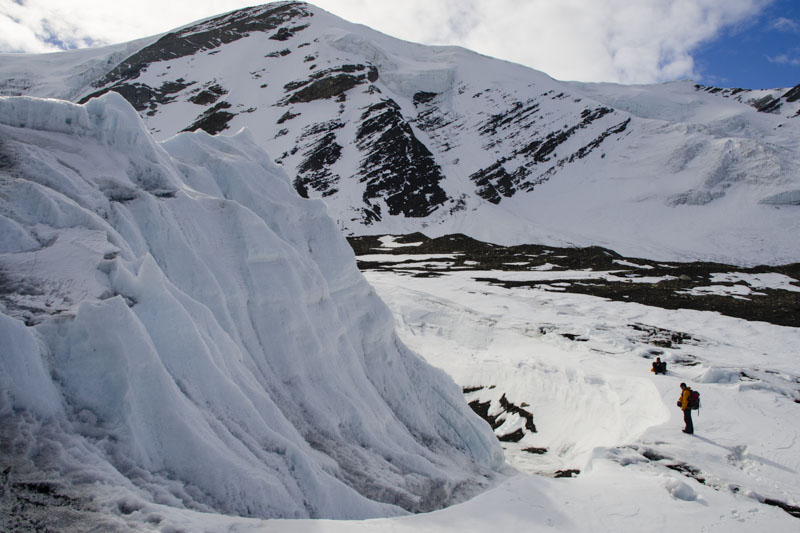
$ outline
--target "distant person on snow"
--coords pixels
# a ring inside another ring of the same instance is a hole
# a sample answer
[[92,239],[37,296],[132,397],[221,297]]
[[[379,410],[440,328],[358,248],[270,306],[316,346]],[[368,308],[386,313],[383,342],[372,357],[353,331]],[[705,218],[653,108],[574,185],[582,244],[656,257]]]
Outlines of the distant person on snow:
[[682,391],[679,399],[677,405],[683,410],[685,426],[683,432],[689,434],[693,434],[693,422],[692,420],[690,403],[691,389],[685,383],[681,383],[680,387]]
[[666,362],[662,362],[658,356],[652,364],[651,371],[657,374],[666,374],[666,369],[667,365]]

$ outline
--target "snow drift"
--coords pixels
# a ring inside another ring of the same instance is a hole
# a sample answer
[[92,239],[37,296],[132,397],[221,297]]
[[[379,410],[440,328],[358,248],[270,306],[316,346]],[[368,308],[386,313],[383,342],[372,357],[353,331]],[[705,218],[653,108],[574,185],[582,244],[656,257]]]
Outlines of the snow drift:
[[320,201],[299,199],[286,178],[244,130],[233,137],[212,137],[203,132],[180,134],[161,143],[155,142],[132,107],[121,96],[111,93],[82,105],[24,97],[0,98],[0,420],[4,434],[0,464],[17,477],[47,470],[49,479],[122,498],[245,516],[359,518],[435,509],[471,494],[503,463],[502,451],[488,426],[469,410],[458,387],[444,373],[429,366],[396,338],[389,312],[357,270],[353,255]]

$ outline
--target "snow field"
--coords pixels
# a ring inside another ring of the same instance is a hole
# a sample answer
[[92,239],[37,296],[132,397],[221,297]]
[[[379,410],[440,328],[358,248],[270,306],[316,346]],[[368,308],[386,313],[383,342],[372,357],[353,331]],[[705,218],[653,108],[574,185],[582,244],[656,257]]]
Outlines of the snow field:
[[[507,461],[522,472],[550,473],[570,468],[582,470],[569,492],[572,498],[588,488],[582,516],[604,532],[616,528],[654,531],[683,524],[744,530],[757,524],[773,524],[777,531],[792,531],[797,519],[758,503],[770,498],[794,505],[800,499],[797,409],[798,382],[796,362],[800,339],[797,329],[735,319],[707,312],[660,309],[538,289],[504,289],[471,281],[475,274],[453,272],[431,279],[368,271],[367,277],[393,310],[401,337],[431,362],[449,372],[461,386],[496,385],[514,404],[527,403],[539,433],[527,435],[519,444],[505,444]],[[695,436],[682,435],[682,413],[675,405],[682,380],[702,393],[702,409],[694,414]],[[651,346],[631,324],[647,324],[692,335],[685,343],[667,348]],[[669,364],[668,376],[655,376],[648,370],[656,352]],[[540,456],[521,451],[527,447],[547,447],[548,452]],[[582,530],[575,524],[561,524],[561,531]],[[624,501],[630,502],[625,512],[618,511]],[[600,496],[602,484],[607,484],[606,495]],[[684,509],[688,501],[697,507]],[[470,395],[488,394],[483,390]]]

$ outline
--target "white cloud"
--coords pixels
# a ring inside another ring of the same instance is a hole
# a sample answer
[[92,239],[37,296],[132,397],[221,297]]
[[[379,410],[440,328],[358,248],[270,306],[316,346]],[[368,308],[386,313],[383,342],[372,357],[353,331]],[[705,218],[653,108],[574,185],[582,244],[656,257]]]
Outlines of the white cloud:
[[[316,0],[316,5],[344,18],[407,40],[431,44],[452,44],[464,46],[484,54],[524,64],[545,72],[556,78],[631,83],[649,83],[696,76],[692,53],[699,44],[714,39],[725,28],[755,15],[769,0],[406,0],[392,3],[373,0]],[[241,7],[253,2],[234,0],[196,0],[191,3],[144,0],[125,2],[106,0],[0,0],[0,51],[25,51],[38,52],[51,49],[45,41],[52,37],[72,47],[92,42],[103,44],[126,41],[163,32],[201,18]]]
[[44,52],[55,51],[56,47],[45,45],[30,28],[23,25],[8,15],[0,13],[0,46],[0,51],[7,52]]
[[800,58],[792,57],[787,54],[780,54],[776,56],[767,56],[768,61],[774,63],[778,64],[796,66],[800,66]]
[[393,9],[391,20],[387,20],[385,9],[381,15],[364,0],[320,0],[318,4],[331,10],[335,4],[341,12],[347,9],[352,20],[357,18],[372,27],[415,41],[443,44],[459,44],[488,55],[499,57],[531,66],[560,79],[577,79],[587,81],[615,81],[627,83],[647,83],[695,76],[692,51],[700,44],[719,35],[722,29],[752,16],[766,4],[761,0],[609,0],[504,0],[459,2],[460,10],[469,12],[468,24],[458,26],[453,20],[455,10],[449,10],[451,2],[430,0],[405,0],[403,12]]
[[776,30],[787,32],[793,32],[797,33],[800,32],[800,24],[796,21],[792,19],[781,17],[774,21],[773,26]]
[[33,35],[40,42],[39,46],[27,41],[12,40],[7,32],[0,32],[0,52],[15,51],[40,52],[42,46],[48,46],[48,39],[64,43],[62,49],[124,42],[168,31],[194,21],[259,2],[251,0],[196,0],[192,2],[166,2],[162,0],[141,0],[137,2],[125,2],[118,0],[0,0],[0,17],[16,20],[15,34]]

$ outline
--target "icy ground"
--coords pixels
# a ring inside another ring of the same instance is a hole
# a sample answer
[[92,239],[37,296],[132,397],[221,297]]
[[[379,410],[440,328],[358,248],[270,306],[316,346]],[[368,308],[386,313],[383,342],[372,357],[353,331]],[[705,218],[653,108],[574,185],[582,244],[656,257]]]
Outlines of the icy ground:
[[[683,525],[694,531],[714,529],[795,531],[800,524],[786,512],[757,503],[769,498],[796,505],[800,502],[800,441],[800,377],[797,364],[800,347],[800,329],[726,317],[712,312],[662,309],[539,288],[507,289],[474,281],[476,272],[450,272],[438,277],[414,277],[403,273],[371,272],[366,276],[393,310],[403,340],[432,363],[446,370],[463,387],[496,386],[477,392],[489,396],[504,393],[513,404],[529,403],[538,430],[516,444],[506,444],[507,460],[521,472],[550,474],[557,470],[578,469],[582,474],[571,480],[533,480],[522,476],[503,488],[524,501],[529,497],[519,488],[532,485],[549,496],[563,516],[553,524],[564,530],[579,530],[588,523],[596,523],[595,531],[643,531]],[[703,407],[695,418],[696,435],[684,436],[681,412],[675,405],[682,380],[702,393]],[[642,333],[642,324],[685,334],[668,348]],[[655,376],[649,372],[650,360],[657,354],[669,364],[668,376]],[[521,451],[526,448],[547,448],[543,455]],[[556,283],[565,273],[553,272]]]

